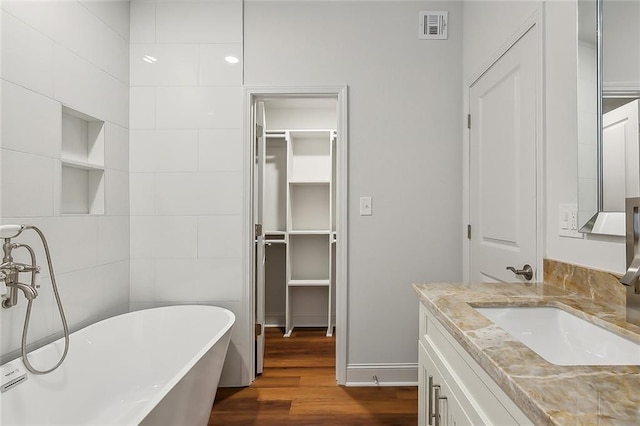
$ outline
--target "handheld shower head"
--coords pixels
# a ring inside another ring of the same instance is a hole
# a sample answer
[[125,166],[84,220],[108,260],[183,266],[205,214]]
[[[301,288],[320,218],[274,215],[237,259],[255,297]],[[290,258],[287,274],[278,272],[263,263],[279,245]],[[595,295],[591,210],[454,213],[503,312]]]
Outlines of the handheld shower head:
[[25,227],[24,225],[13,225],[9,224],[7,225],[0,225],[0,239],[7,239],[14,238],[21,234]]

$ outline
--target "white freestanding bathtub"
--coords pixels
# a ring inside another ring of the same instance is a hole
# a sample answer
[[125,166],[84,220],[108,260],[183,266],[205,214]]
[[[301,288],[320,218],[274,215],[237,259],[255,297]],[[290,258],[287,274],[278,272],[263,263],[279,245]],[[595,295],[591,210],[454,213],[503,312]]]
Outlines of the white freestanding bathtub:
[[[0,395],[1,425],[10,425],[207,425],[226,353],[235,316],[228,310],[214,306],[191,305],[163,307],[128,313],[99,322],[71,334],[69,354],[62,366],[48,375],[34,375],[28,372],[28,379]],[[65,347],[61,339],[34,352],[28,357],[35,368],[48,368],[56,363]],[[6,364],[18,363],[24,369],[20,358]]]

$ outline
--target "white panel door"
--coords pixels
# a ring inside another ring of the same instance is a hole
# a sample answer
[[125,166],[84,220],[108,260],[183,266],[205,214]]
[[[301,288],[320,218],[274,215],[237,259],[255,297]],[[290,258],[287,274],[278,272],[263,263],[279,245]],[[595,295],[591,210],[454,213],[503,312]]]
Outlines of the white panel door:
[[524,277],[506,269],[510,266],[520,270],[527,264],[535,271],[537,263],[536,162],[537,118],[538,86],[538,44],[537,27],[533,26],[470,87],[470,169],[469,173],[471,242],[470,247],[470,278],[472,282],[517,281],[529,281]]
[[255,299],[256,343],[256,374],[261,374],[263,370],[265,339],[264,341],[265,309],[265,242],[263,230],[264,178],[264,172],[265,150],[266,143],[265,138],[265,119],[264,104],[258,101],[255,108],[254,142],[255,140],[254,185],[254,224],[256,224],[255,245],[255,260],[256,264],[255,283]]
[[640,154],[639,150],[640,138],[640,115],[639,100],[635,100],[603,115],[602,173],[602,182],[603,212],[623,212],[625,208],[625,197],[640,197]]

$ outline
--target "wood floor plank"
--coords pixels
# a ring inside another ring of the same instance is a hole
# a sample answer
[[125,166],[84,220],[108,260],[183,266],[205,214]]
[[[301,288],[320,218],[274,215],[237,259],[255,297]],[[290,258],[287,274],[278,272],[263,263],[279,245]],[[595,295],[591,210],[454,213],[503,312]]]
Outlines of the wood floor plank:
[[348,397],[342,388],[337,386],[333,387],[307,387],[285,388],[261,388],[259,391],[258,400],[264,401],[273,400],[311,400],[337,400]]
[[398,400],[335,400],[329,401],[323,398],[316,399],[295,399],[291,405],[291,414],[306,414],[310,415],[317,414],[330,414],[334,415],[339,414],[408,414],[414,412],[415,408],[411,402],[406,400],[402,401]]
[[296,328],[290,338],[284,338],[282,329],[266,328],[266,337],[264,371],[251,386],[244,388],[219,388],[209,421],[209,426],[220,425],[228,426],[239,425],[280,426],[284,425],[369,426],[385,425],[412,426],[417,424],[417,387],[340,387],[335,382],[335,337],[325,337],[326,330]]

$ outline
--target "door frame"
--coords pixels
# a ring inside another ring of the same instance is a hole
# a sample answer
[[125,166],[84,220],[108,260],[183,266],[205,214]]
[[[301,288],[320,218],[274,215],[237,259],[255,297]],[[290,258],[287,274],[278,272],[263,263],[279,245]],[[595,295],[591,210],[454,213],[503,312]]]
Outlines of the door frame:
[[346,384],[348,322],[347,321],[348,271],[348,104],[348,86],[244,86],[244,122],[243,171],[244,181],[243,216],[244,239],[243,248],[243,270],[244,280],[242,299],[242,305],[244,330],[239,331],[247,338],[246,352],[243,357],[248,363],[244,371],[249,375],[243,379],[243,383],[250,383],[256,378],[255,365],[254,335],[255,313],[255,293],[254,288],[255,262],[253,210],[254,137],[252,106],[257,100],[268,98],[317,97],[337,97],[336,190],[336,259],[336,280],[335,284],[336,300],[336,379],[338,384]]
[[[545,68],[544,5],[542,4],[494,54],[483,66],[466,81],[464,94],[463,107],[466,112],[463,122],[467,123],[467,116],[470,112],[470,95],[471,87],[512,47],[533,27],[537,27],[537,44],[538,48],[536,90],[538,94],[536,101],[536,112],[537,116],[535,145],[536,157],[536,269],[535,281],[543,281],[543,275],[544,211],[545,207],[544,168],[545,122],[545,93],[544,74]],[[467,226],[470,222],[470,148],[471,132],[467,125],[465,125],[463,137],[463,221],[462,225],[463,251],[463,282],[469,282],[471,272],[471,239],[467,237]]]

